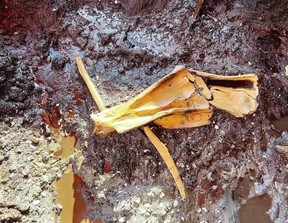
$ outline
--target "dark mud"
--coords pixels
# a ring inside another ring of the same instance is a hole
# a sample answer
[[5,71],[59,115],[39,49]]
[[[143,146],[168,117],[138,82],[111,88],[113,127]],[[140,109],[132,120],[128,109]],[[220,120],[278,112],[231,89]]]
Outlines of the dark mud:
[[2,116],[19,114],[23,114],[24,110],[32,107],[33,101],[33,93],[35,92],[34,77],[28,66],[24,64],[18,63],[18,58],[7,50],[2,48],[0,51],[0,85],[0,115]]
[[[283,1],[247,1],[243,0],[225,1],[218,0],[205,2],[196,21],[191,20],[197,1],[102,1],[15,1],[0,1],[0,38],[1,42],[0,63],[0,112],[2,119],[19,115],[26,117],[32,127],[40,127],[47,137],[50,133],[42,122],[43,118],[55,127],[62,126],[68,133],[75,132],[78,139],[78,149],[83,151],[84,159],[81,169],[76,171],[86,184],[87,198],[91,211],[87,216],[93,220],[101,219],[105,222],[143,222],[149,219],[154,222],[246,222],[246,215],[250,214],[252,204],[258,207],[259,215],[253,222],[284,222],[288,220],[287,168],[288,162],[286,156],[276,150],[276,144],[287,145],[288,81],[284,67],[288,65],[287,3]],[[93,128],[89,114],[98,111],[84,83],[79,76],[75,64],[75,57],[81,55],[107,107],[124,102],[169,72],[178,64],[208,72],[227,75],[254,73],[258,74],[260,94],[258,98],[259,106],[254,114],[238,119],[224,112],[215,110],[210,125],[194,129],[168,130],[153,126],[153,130],[168,147],[181,175],[188,193],[188,199],[183,202],[165,165],[140,128],[121,135],[114,133],[104,139],[90,136]],[[244,190],[240,183],[244,181],[250,182]],[[156,208],[163,207],[165,213]]]

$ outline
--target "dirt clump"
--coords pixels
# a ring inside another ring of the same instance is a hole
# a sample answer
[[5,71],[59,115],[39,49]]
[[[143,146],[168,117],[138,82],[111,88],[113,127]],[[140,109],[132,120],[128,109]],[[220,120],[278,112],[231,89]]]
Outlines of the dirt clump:
[[34,85],[34,77],[29,68],[24,64],[18,63],[18,58],[6,49],[2,48],[0,51],[0,85],[1,89],[0,102],[0,115],[12,115],[21,113],[24,110],[31,106],[35,86]]
[[[100,219],[104,222],[202,222],[242,222],[252,203],[259,207],[259,219],[281,223],[287,221],[287,158],[276,146],[287,146],[288,84],[285,68],[288,64],[287,1],[267,1],[225,0],[205,1],[197,20],[193,21],[192,16],[198,1],[120,1],[21,1],[0,1],[0,118],[0,176],[0,222],[59,222],[60,206],[54,203],[57,194],[51,184],[62,175],[66,165],[73,164],[74,170],[84,183],[83,192],[89,210],[86,217],[95,221]],[[106,138],[92,137],[93,124],[88,116],[99,111],[78,72],[75,63],[76,56],[81,56],[107,108],[126,101],[180,65],[216,74],[231,75],[254,73],[259,77],[259,106],[255,113],[239,119],[221,111],[214,110],[210,125],[191,129],[169,130],[151,125],[154,132],[167,146],[179,170],[185,185],[188,199],[182,201],[165,165],[141,129],[136,129],[120,135],[115,133]],[[81,153],[83,158],[81,168],[76,165],[77,156],[70,157],[67,162],[55,161],[53,155],[59,144],[53,132],[53,128],[61,128],[65,134],[74,134],[77,138],[76,151]],[[262,208],[258,205],[263,201],[266,205]]]

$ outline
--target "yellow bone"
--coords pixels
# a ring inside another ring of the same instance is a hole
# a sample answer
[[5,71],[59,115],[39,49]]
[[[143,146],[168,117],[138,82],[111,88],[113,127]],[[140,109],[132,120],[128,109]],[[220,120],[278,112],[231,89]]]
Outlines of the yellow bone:
[[217,108],[225,111],[237,117],[242,117],[245,115],[250,114],[256,111],[258,104],[256,99],[259,93],[257,83],[259,78],[254,74],[249,74],[236,76],[232,76],[216,75],[204,72],[194,70],[190,69],[189,71],[196,76],[196,75],[206,79],[206,83],[210,89],[213,99],[208,102]]
[[[149,126],[144,126],[144,131],[147,136],[155,147],[166,164],[174,180],[182,198],[183,199],[187,198],[186,197],[185,188],[183,183],[181,179],[177,168],[168,150],[168,149],[158,138],[152,131]],[[105,109],[104,103],[102,101],[97,90],[93,84],[88,74],[80,57],[76,57],[76,61],[79,71],[87,86],[96,103],[101,111],[104,111]],[[107,132],[111,131],[111,128],[103,127],[103,131]]]
[[[106,135],[115,129],[118,133],[122,133],[146,124],[157,119],[171,114],[184,112],[194,110],[205,109],[209,109],[209,104],[206,99],[202,94],[197,92],[199,90],[194,77],[183,67],[178,66],[172,72],[155,83],[141,93],[125,103],[115,106],[100,113],[91,115],[91,117],[95,123],[95,128],[94,133]],[[206,96],[209,89],[203,89]],[[109,132],[105,132],[108,128]]]

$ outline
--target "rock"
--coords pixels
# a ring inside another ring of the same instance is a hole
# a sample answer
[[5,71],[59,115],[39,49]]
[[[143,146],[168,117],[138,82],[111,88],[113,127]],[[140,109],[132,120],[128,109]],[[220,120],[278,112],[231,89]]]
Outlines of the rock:
[[30,205],[29,204],[24,202],[25,203],[20,202],[22,203],[18,203],[17,208],[18,206],[18,210],[22,213],[27,213],[29,211],[30,207]]
[[284,154],[287,159],[288,157],[288,145],[283,146],[281,145],[277,145],[275,146],[278,152]]
[[31,203],[35,206],[36,206],[40,204],[40,200],[35,200]]
[[32,143],[37,145],[38,143],[39,145],[40,139],[41,138],[34,136],[32,136],[30,140],[31,140]]
[[118,222],[123,223],[124,223],[126,219],[124,218],[126,217],[122,217],[118,219]]

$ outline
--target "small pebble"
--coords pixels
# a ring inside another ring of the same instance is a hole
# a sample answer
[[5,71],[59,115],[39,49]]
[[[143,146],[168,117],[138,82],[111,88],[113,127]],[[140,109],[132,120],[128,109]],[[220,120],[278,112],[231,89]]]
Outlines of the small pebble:
[[29,210],[30,208],[29,204],[25,203],[19,203],[18,205],[19,209],[21,212],[25,212]]
[[40,204],[40,200],[35,200],[31,203],[36,206]]
[[173,206],[174,208],[177,207],[179,202],[176,200],[173,202]]
[[57,215],[61,215],[60,214],[63,208],[60,204],[57,204],[54,209]]
[[38,137],[33,136],[32,138],[31,136],[31,142],[34,144],[38,144],[40,140],[40,138]]
[[118,222],[122,223],[125,222],[126,218],[125,220],[125,217],[121,217],[119,220],[118,218]]

